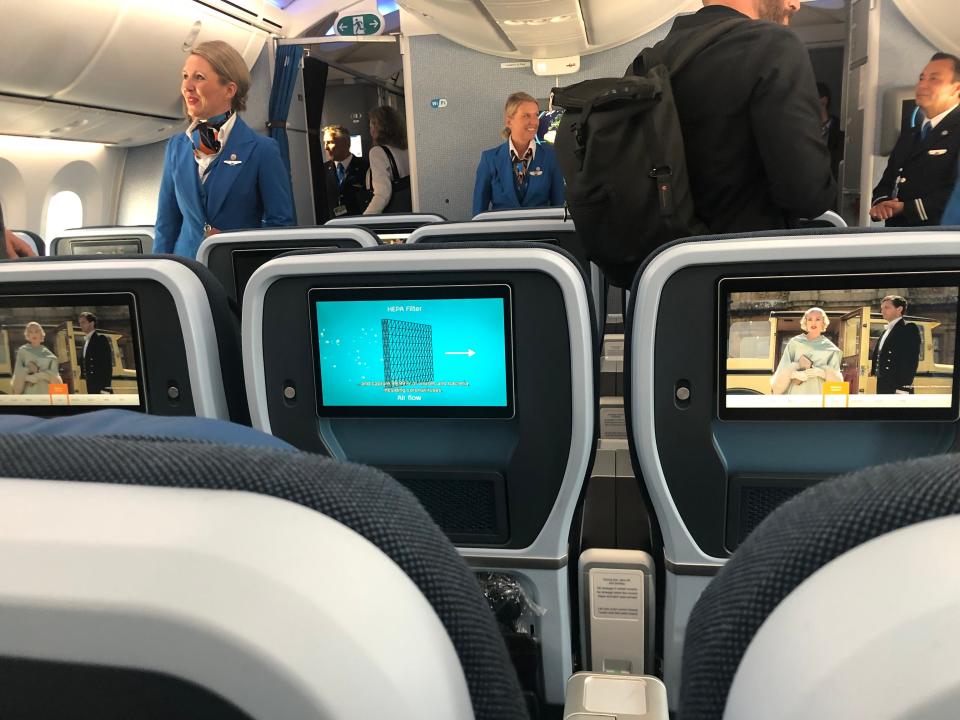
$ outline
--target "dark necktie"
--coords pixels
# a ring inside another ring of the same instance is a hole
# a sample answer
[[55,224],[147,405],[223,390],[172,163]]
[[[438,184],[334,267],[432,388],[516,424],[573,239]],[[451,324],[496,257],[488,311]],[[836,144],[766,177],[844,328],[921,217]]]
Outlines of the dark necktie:
[[920,137],[922,142],[926,140],[932,129],[932,123],[928,120],[924,122],[924,123],[921,129]]
[[345,178],[345,168],[342,163],[338,162],[336,166],[336,172],[338,180],[338,184],[342,185]]
[[518,192],[525,196],[526,188],[526,177],[529,164],[532,157],[532,148],[528,147],[522,158],[518,157],[514,150],[511,147],[511,160],[514,170],[515,178],[515,182]]

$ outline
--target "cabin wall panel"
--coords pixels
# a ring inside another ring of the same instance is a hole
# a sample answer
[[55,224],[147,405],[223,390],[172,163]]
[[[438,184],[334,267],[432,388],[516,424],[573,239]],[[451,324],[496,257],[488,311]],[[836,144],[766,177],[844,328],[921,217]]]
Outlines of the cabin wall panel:
[[[938,49],[916,30],[891,0],[884,0],[882,8],[882,21],[880,27],[879,77],[877,103],[879,121],[877,136],[873,139],[874,153],[879,154],[880,137],[883,131],[883,103],[884,95],[887,90],[914,86],[921,71]],[[877,181],[885,166],[885,160],[878,163]]]
[[[0,135],[0,155],[7,170],[0,174],[0,197],[4,204],[4,213],[11,226],[43,234],[46,223],[47,202],[57,192],[66,190],[76,193],[83,203],[83,219],[85,225],[108,225],[114,223],[117,211],[117,183],[122,171],[125,149],[108,147],[99,144],[4,136]],[[10,172],[9,164],[17,171]]]
[[158,196],[163,167],[164,155],[168,140],[128,149],[119,196],[117,225],[154,225],[156,218]]
[[[499,132],[503,125],[503,107],[508,94],[523,90],[540,99],[547,98],[552,87],[600,77],[621,76],[640,50],[662,39],[672,24],[672,20],[647,35],[607,51],[583,56],[579,73],[559,77],[535,77],[531,68],[503,69],[499,66],[505,59],[473,51],[436,35],[409,37],[412,86],[407,89],[407,102],[412,103],[413,111],[420,212],[440,212],[450,220],[468,220],[472,215],[472,196],[476,169],[481,152],[502,142]],[[431,99],[446,98],[446,108],[432,109]]]

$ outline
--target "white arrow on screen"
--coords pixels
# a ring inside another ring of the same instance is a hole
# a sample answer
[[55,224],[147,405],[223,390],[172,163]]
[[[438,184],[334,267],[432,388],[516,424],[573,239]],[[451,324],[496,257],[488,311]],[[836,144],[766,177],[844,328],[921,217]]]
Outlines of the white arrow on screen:
[[445,352],[445,355],[466,355],[469,357],[471,357],[477,353],[471,349],[466,350],[468,351],[451,351]]

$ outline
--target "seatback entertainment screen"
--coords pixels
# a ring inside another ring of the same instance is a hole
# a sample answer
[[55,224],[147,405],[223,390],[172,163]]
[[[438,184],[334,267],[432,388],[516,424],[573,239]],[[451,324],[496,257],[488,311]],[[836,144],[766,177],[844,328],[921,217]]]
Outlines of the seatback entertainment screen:
[[958,387],[956,372],[959,273],[933,272],[873,275],[803,276],[722,279],[718,286],[719,323],[718,384],[718,409],[721,419],[843,419],[952,420],[958,418]]
[[87,240],[78,238],[70,240],[70,253],[74,255],[135,255],[143,253],[142,240],[133,238],[121,239]]
[[511,291],[508,285],[472,285],[449,287],[316,288],[310,291],[318,412],[322,416],[389,417],[513,417],[514,409]]
[[74,295],[0,295],[0,412],[48,415],[61,415],[108,407],[121,407],[146,411],[143,376],[135,297],[128,293],[87,293]]

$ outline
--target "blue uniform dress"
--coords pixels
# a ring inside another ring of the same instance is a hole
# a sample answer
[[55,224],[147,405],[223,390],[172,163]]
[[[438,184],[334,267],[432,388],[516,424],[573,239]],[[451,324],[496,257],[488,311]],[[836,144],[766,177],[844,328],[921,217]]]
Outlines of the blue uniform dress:
[[[841,351],[834,343],[822,335],[812,341],[802,334],[794,337],[788,342],[776,371],[771,380],[772,389],[775,394],[822,394],[823,382],[837,382],[842,380],[841,366]],[[803,370],[799,364],[800,356],[806,356],[812,363],[811,369]]]
[[290,179],[276,141],[254,132],[237,116],[223,148],[208,169],[205,181],[201,183],[192,139],[183,132],[170,139],[167,146],[159,197],[154,246],[154,253],[173,253],[194,259],[204,236],[204,226],[208,224],[221,231],[295,225]]
[[565,197],[564,180],[552,148],[545,144],[537,145],[533,159],[529,164],[526,176],[526,187],[522,193],[518,190],[510,154],[510,142],[506,142],[483,152],[477,169],[473,200],[473,214],[493,210],[555,206],[563,206]]

